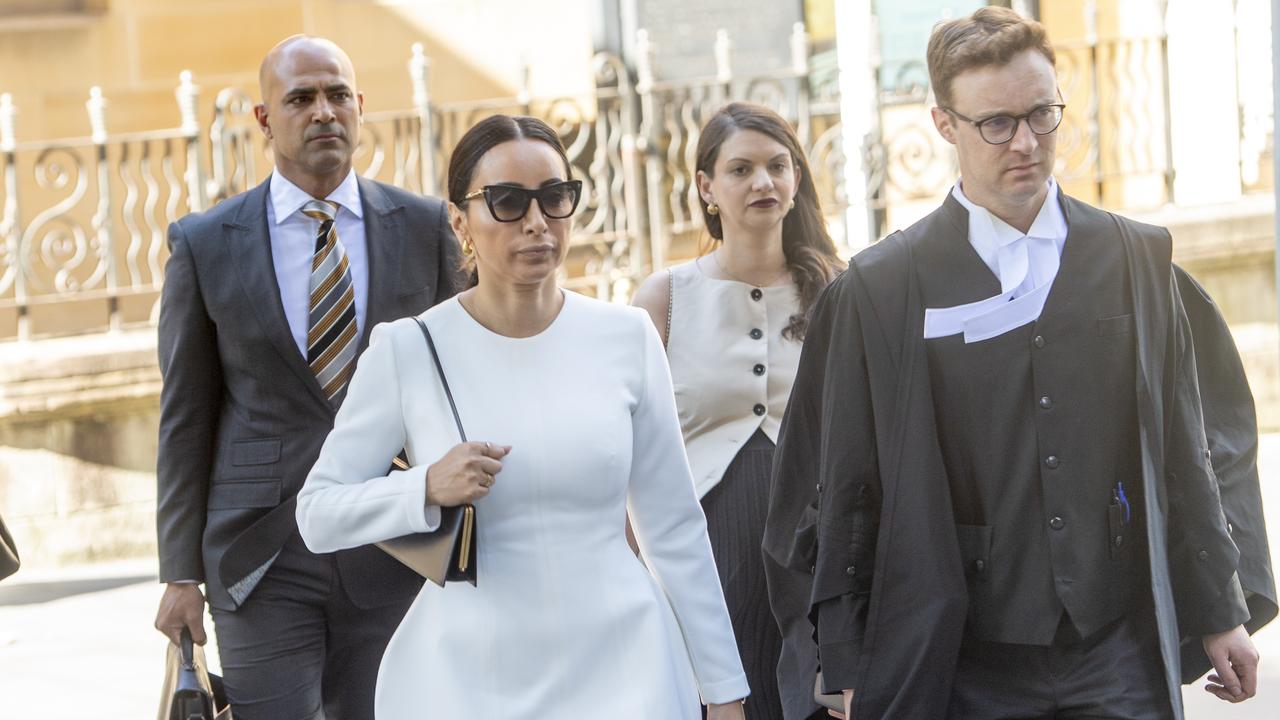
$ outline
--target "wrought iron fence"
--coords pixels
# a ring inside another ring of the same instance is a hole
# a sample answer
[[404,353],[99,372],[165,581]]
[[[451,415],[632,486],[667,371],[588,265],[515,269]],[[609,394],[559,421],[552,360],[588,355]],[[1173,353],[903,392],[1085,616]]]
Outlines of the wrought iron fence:
[[808,159],[821,202],[839,244],[844,244],[843,215],[849,204],[844,192],[845,155],[834,72],[816,76],[811,72],[807,37],[803,24],[794,25],[790,38],[791,60],[789,67],[750,77],[736,78],[731,69],[732,42],[725,31],[718,32],[714,47],[717,67],[716,76],[673,82],[656,81],[651,70],[652,49],[643,30],[637,42],[637,86],[641,108],[640,140],[644,149],[651,268],[667,265],[670,249],[677,240],[699,233],[703,228],[695,177],[696,148],[703,125],[718,108],[730,100],[742,99],[768,106],[793,123]]
[[[354,160],[359,173],[419,192],[440,195],[449,153],[467,127],[497,112],[532,114],[548,120],[563,137],[575,175],[584,181],[584,194],[562,280],[568,287],[604,298],[626,301],[640,277],[694,248],[703,231],[693,168],[696,145],[705,119],[727,100],[744,99],[769,105],[795,124],[837,243],[845,242],[846,171],[863,172],[877,236],[929,210],[955,181],[955,154],[936,134],[929,113],[931,99],[924,83],[904,81],[879,90],[877,129],[847,157],[833,57],[811,58],[804,26],[797,23],[790,36],[789,67],[747,78],[733,74],[731,38],[721,32],[713,45],[718,67],[713,77],[671,82],[652,76],[652,48],[641,30],[634,69],[605,52],[593,57],[594,91],[582,97],[537,98],[522,90],[512,97],[473,102],[433,102],[428,93],[428,58],[416,45],[408,64],[414,99],[409,109],[366,114]],[[154,322],[166,255],[165,227],[186,212],[202,210],[263,180],[272,166],[270,153],[253,118],[253,99],[241,89],[227,88],[214,95],[212,122],[202,127],[196,112],[201,91],[185,72],[175,93],[182,121],[180,127],[143,133],[109,134],[105,100],[95,88],[86,107],[92,131],[90,137],[38,142],[16,142],[14,106],[8,96],[0,96],[0,339],[111,329]],[[1069,109],[1059,134],[1059,177],[1074,193],[1106,204],[1126,206],[1114,191],[1147,179],[1159,203],[1171,199],[1166,44],[1163,36],[1098,40],[1091,36],[1086,42],[1058,47],[1060,84]],[[1269,106],[1242,92],[1241,183],[1246,190],[1266,183],[1271,141]],[[924,77],[915,66],[903,69],[904,78]]]
[[[1166,39],[1159,34],[1146,37],[1096,38],[1055,46],[1059,86],[1068,110],[1057,133],[1057,180],[1075,196],[1111,207],[1150,207],[1173,201],[1173,187],[1167,82]],[[905,80],[881,89],[879,100],[879,133],[868,144],[865,162],[872,191],[869,204],[875,213],[880,235],[919,216],[922,208],[932,209],[959,175],[954,152],[937,134],[929,111],[935,102],[926,84]],[[904,79],[927,77],[922,64],[903,66],[898,74]]]
[[204,205],[199,154],[199,128],[195,120],[196,89],[186,73],[176,93],[184,122],[180,127],[150,132],[108,135],[105,120],[106,101],[95,87],[86,106],[92,132],[89,137],[40,142],[16,142],[14,130],[15,109],[9,95],[0,96],[0,208],[0,337],[31,337],[36,323],[47,333],[120,327],[133,322],[154,322],[154,303],[161,285],[166,252],[165,229],[169,221]]
[[[844,210],[838,103],[831,97],[815,103],[807,67],[807,41],[802,24],[791,33],[792,64],[776,73],[747,78],[732,76],[728,36],[722,34],[717,44],[718,74],[713,79],[678,83],[654,82],[649,53],[642,51],[635,74],[617,57],[603,52],[592,58],[595,86],[587,97],[537,98],[522,90],[512,97],[473,102],[432,102],[427,90],[428,59],[419,44],[409,60],[413,107],[365,115],[354,162],[360,174],[430,195],[442,192],[448,155],[462,134],[478,120],[499,112],[544,117],[562,136],[576,177],[584,181],[584,194],[562,280],[568,287],[600,297],[626,301],[640,277],[666,262],[672,238],[686,238],[700,231],[692,166],[699,129],[709,114],[729,99],[748,98],[772,106],[798,125],[833,219]],[[186,72],[176,93],[183,121],[179,128],[127,135],[107,133],[106,102],[95,87],[87,107],[93,136],[36,143],[16,143],[12,100],[0,99],[0,209],[0,339],[111,329],[154,322],[166,253],[165,227],[186,212],[201,210],[261,182],[272,167],[270,151],[253,117],[253,99],[241,88],[226,88],[214,95],[212,122],[201,128],[196,113],[200,90]]]

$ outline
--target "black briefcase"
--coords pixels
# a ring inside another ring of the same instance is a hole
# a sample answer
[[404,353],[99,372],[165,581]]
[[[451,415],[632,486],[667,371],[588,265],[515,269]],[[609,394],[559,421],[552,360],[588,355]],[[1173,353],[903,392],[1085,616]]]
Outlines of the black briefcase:
[[166,663],[166,671],[158,720],[232,720],[232,712],[226,701],[220,677],[208,672],[202,649],[194,645],[189,630],[183,628],[180,646],[169,645]]

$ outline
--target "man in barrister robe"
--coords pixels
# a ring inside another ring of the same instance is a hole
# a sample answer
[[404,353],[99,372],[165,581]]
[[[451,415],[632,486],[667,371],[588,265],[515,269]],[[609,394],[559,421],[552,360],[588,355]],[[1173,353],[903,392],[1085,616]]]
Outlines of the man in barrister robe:
[[1234,346],[1211,299],[1172,262],[1169,232],[1099,210],[1062,193],[1051,175],[1062,106],[1051,47],[1040,24],[993,6],[935,28],[928,51],[936,128],[957,150],[962,178],[935,212],[859,254],[816,305],[778,445],[765,544],[771,599],[794,663],[812,662],[812,635],[827,692],[841,693],[850,718],[1182,718],[1181,685],[1213,667],[1205,690],[1231,703],[1256,693],[1258,655],[1248,636],[1277,613],[1258,486],[1253,402]]

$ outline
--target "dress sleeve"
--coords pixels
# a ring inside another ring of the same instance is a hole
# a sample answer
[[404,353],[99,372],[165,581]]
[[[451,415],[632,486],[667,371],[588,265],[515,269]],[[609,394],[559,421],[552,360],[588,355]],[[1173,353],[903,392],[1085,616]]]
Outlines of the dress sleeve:
[[404,445],[406,438],[402,405],[402,391],[395,358],[394,327],[382,324],[373,330],[369,347],[360,358],[332,430],[298,496],[297,519],[301,536],[311,552],[322,553],[360,546],[413,533],[430,532],[439,526],[439,507],[425,505],[426,465],[387,472],[392,460]]
[[704,703],[726,703],[745,697],[749,691],[708,538],[705,518],[696,496],[679,425],[670,373],[654,326],[646,318],[638,325],[643,331],[643,371],[638,398],[632,413],[633,453],[628,495],[628,509],[642,554],[675,613],[696,675]]

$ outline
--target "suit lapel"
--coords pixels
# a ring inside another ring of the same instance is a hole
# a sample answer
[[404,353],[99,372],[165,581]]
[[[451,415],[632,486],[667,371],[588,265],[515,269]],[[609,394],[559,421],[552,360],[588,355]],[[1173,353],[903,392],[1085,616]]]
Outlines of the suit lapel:
[[367,297],[365,327],[360,329],[361,334],[358,351],[362,352],[367,347],[372,327],[378,323],[399,318],[397,300],[400,288],[398,267],[401,260],[405,233],[403,227],[403,206],[394,204],[378,184],[362,177],[358,178],[364,217],[368,263]]
[[250,191],[245,198],[234,221],[223,225],[230,259],[238,269],[237,275],[251,311],[285,363],[311,393],[327,407],[332,407],[295,343],[284,312],[279,286],[275,273],[267,221],[266,207],[269,197],[269,179]]

